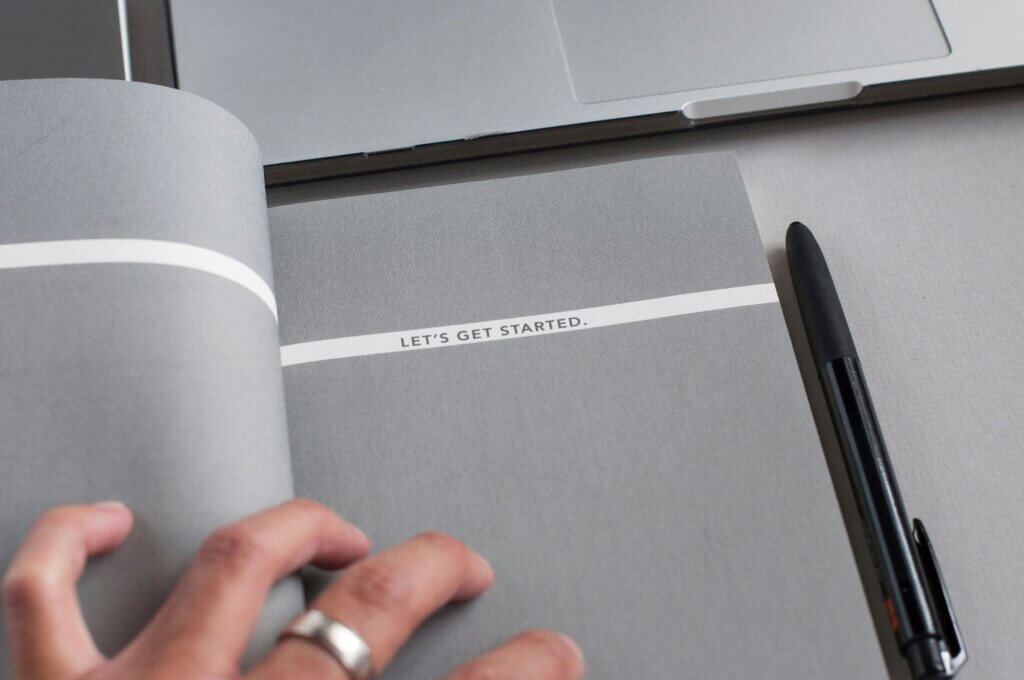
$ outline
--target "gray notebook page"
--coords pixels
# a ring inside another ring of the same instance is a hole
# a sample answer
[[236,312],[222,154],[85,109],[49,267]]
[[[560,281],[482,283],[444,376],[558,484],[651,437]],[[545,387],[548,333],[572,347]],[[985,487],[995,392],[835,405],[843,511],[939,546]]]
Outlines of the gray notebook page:
[[[223,110],[191,95],[147,85],[94,80],[0,82],[0,394],[0,553],[4,566],[36,514],[54,504],[123,499],[135,512],[135,528],[123,547],[87,568],[80,589],[88,622],[103,652],[114,652],[137,631],[162,600],[204,536],[215,527],[292,495],[275,317],[258,284],[272,281],[261,166],[257,146],[245,127]],[[301,603],[301,589],[294,582],[275,592],[255,643],[266,649],[274,632]],[[86,262],[90,257],[123,258],[117,262]]]
[[[434,618],[397,658],[387,678],[433,678],[528,626],[565,630],[580,642],[594,677],[723,677],[881,677],[885,670],[779,306],[772,302],[524,336],[521,319],[606,319],[613,304],[620,322],[652,300],[716,290],[765,286],[771,278],[737,168],[728,155],[683,156],[360,196],[272,208],[270,218],[285,367],[285,385],[296,491],[328,503],[366,530],[379,548],[423,530],[440,528],[462,538],[492,561],[498,580],[484,597]],[[457,332],[488,328],[498,339],[458,342]],[[368,335],[372,337],[310,346],[303,343]],[[512,338],[501,336],[501,328],[517,324],[521,330]],[[411,350],[417,336],[439,344]]]

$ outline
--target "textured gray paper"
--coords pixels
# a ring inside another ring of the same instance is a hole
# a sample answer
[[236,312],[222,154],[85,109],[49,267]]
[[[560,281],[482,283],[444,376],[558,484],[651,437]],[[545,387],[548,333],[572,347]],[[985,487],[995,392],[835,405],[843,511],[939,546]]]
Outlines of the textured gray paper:
[[[388,675],[393,678],[433,678],[528,626],[562,629],[580,641],[595,677],[817,677],[879,677],[884,668],[779,307],[773,304],[546,336],[306,364],[284,369],[296,491],[330,503],[384,547],[425,529],[449,530],[483,553],[495,566],[498,582],[481,600],[446,612],[415,637]],[[671,158],[362,196],[271,209],[270,220],[284,343],[556,311],[772,281],[735,163],[728,155]]]
[[[80,588],[88,622],[104,652],[114,652],[136,632],[162,600],[204,536],[215,527],[292,495],[275,322],[269,308],[245,287],[206,272],[153,264],[83,264],[0,271],[0,561],[5,565],[35,515],[51,505],[118,498],[134,510],[137,526],[122,549],[88,567]],[[205,101],[164,88],[97,80],[0,82],[0,243],[67,239],[136,238],[169,240],[216,250],[271,278],[260,157],[251,135],[230,115]],[[255,643],[265,649],[275,631],[302,602],[296,582],[274,593]]]

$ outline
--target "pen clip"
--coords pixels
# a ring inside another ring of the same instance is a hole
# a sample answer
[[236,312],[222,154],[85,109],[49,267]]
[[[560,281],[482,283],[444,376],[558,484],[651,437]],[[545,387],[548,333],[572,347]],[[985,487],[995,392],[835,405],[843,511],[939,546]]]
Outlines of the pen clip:
[[945,661],[948,677],[952,677],[968,658],[959,626],[951,604],[948,592],[931,543],[922,521],[915,518],[913,522],[913,538],[923,572],[924,579],[930,592],[932,602],[936,609],[935,613],[950,657]]

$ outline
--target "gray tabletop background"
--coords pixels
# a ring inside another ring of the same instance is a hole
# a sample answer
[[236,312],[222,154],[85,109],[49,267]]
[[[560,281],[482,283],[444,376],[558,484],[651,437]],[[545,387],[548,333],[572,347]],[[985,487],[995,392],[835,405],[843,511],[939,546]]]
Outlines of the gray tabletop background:
[[1020,576],[1024,555],[1024,421],[1019,415],[1024,398],[1024,124],[1024,90],[1020,88],[754,123],[270,189],[272,204],[667,154],[728,150],[737,154],[813,407],[884,650],[894,678],[907,677],[877,603],[878,596],[849,489],[800,323],[784,256],[784,229],[795,218],[810,224],[826,252],[861,355],[909,513],[924,520],[931,534],[972,656],[961,678],[1015,678],[1024,668],[1024,585]]

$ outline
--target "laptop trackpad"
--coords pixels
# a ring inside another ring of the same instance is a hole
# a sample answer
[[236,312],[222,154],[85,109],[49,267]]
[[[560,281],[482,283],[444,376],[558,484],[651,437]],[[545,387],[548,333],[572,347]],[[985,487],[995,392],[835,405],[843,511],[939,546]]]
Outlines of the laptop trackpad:
[[587,103],[620,99],[946,56],[950,50],[929,0],[667,0],[552,0],[577,100]]

